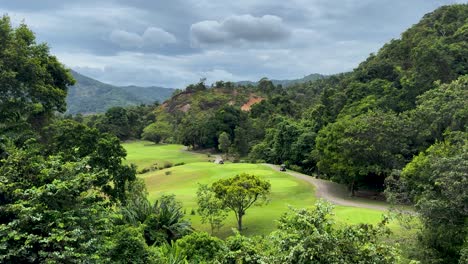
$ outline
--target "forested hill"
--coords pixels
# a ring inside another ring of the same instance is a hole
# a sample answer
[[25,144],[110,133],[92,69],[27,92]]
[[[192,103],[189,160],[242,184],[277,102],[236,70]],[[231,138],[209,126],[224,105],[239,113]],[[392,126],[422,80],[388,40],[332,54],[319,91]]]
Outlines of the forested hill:
[[73,114],[82,113],[99,113],[104,112],[108,109],[115,106],[123,106],[121,107],[143,104],[151,104],[157,101],[162,102],[171,96],[175,89],[156,87],[149,87],[129,86],[121,87],[103,83],[83,75],[73,70],[72,74],[77,83],[69,88],[67,99],[67,113]]

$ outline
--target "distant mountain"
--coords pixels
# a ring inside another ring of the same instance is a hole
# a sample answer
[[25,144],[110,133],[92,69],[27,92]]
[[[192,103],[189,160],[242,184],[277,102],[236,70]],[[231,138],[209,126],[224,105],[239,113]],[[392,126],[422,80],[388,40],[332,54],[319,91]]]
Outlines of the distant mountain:
[[[281,86],[286,87],[299,83],[303,83],[320,79],[326,78],[328,76],[320,74],[314,73],[299,79],[283,80],[277,80],[271,79],[272,83],[276,85],[283,85]],[[256,85],[257,83],[258,82],[248,81],[240,81],[235,83],[242,85]]]
[[74,71],[71,72],[77,83],[69,88],[67,99],[67,113],[72,114],[83,113],[83,114],[104,112],[109,108],[116,106],[126,106],[142,104],[150,104],[156,101],[162,102],[171,97],[171,96],[175,89],[151,86],[153,87],[126,86],[122,87],[103,83]]

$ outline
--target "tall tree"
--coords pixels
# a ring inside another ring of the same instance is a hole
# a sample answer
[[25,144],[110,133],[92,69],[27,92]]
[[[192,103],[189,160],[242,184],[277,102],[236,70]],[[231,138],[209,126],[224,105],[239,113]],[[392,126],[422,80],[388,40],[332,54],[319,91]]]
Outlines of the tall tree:
[[34,33],[28,29],[26,25],[22,24],[16,28],[12,28],[9,16],[3,16],[0,20],[0,63],[1,67],[0,76],[0,129],[5,128],[10,128],[22,123],[32,126],[36,131],[45,125],[54,112],[64,112],[66,107],[65,100],[68,86],[73,84],[74,81],[69,71],[53,56],[49,54],[49,49],[46,44],[36,44]]
[[379,112],[372,112],[352,118],[346,116],[338,119],[335,123],[330,124],[320,131],[317,137],[316,148],[316,154],[319,158],[318,166],[321,172],[325,173],[331,178],[344,183],[348,185],[351,195],[353,195],[359,184],[371,184],[378,188],[382,189],[385,177],[387,177],[393,169],[401,169],[405,161],[405,156],[410,155],[407,151],[408,145],[407,133],[405,129],[405,120],[400,120],[396,114]]
[[218,142],[218,146],[219,150],[223,152],[225,157],[226,158],[227,158],[229,149],[231,145],[231,141],[228,134],[229,133],[223,132],[219,135]]

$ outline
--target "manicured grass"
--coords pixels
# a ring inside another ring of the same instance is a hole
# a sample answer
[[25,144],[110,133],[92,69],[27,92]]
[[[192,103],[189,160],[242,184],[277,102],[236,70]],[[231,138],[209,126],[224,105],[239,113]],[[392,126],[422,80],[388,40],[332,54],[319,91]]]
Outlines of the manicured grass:
[[[190,215],[191,211],[197,209],[196,192],[199,184],[210,184],[218,179],[231,177],[243,172],[258,175],[269,181],[272,186],[270,201],[267,205],[250,208],[244,217],[244,225],[247,229],[242,233],[250,235],[266,234],[276,229],[276,221],[290,206],[298,208],[311,208],[317,200],[313,186],[306,182],[295,178],[287,174],[276,171],[266,166],[258,164],[247,164],[241,163],[235,164],[229,163],[222,165],[204,162],[199,162],[175,167],[141,175],[147,186],[150,200],[153,201],[164,194],[175,194],[178,200],[182,202],[189,218],[196,229],[209,232],[209,225],[201,223],[199,215]],[[378,223],[382,218],[383,211],[351,207],[337,206],[334,211],[336,221],[346,223]],[[236,227],[236,222],[234,214],[230,212],[224,227],[216,234],[222,238],[232,234],[231,229]],[[169,175],[165,175],[167,171],[171,171]]]
[[187,163],[205,161],[207,161],[211,158],[204,154],[193,153],[185,151],[185,147],[181,145],[171,144],[157,144],[147,141],[130,141],[122,144],[127,152],[127,162],[137,165],[139,170],[149,167],[155,164],[161,166],[169,162],[173,164],[182,163],[182,162]]
[[[290,206],[298,208],[311,208],[317,200],[314,186],[304,181],[284,173],[279,172],[261,164],[234,163],[227,163],[223,165],[206,162],[209,158],[204,154],[200,154],[183,151],[183,145],[155,145],[148,142],[137,141],[123,144],[128,153],[128,161],[143,167],[158,163],[169,162],[173,163],[185,162],[185,165],[172,167],[167,169],[154,171],[138,175],[145,181],[149,194],[149,198],[152,202],[164,194],[175,194],[177,199],[182,202],[187,216],[191,221],[195,229],[209,232],[209,224],[202,224],[198,214],[191,215],[191,211],[197,209],[196,198],[196,192],[199,184],[210,184],[219,179],[231,177],[244,172],[257,175],[269,181],[272,186],[270,202],[262,207],[255,206],[249,209],[244,217],[244,235],[256,235],[267,234],[276,229],[276,221]],[[335,218],[338,223],[348,223],[352,224],[363,223],[369,223],[376,224],[382,219],[383,211],[353,207],[335,206]],[[232,228],[236,228],[236,221],[233,213],[229,211],[229,215],[220,231],[215,234],[222,238],[232,234]],[[390,224],[391,229],[397,229],[396,224]]]
[[[202,226],[199,215],[189,215],[192,209],[196,211],[197,206],[196,201],[196,192],[199,184],[209,184],[219,179],[231,177],[243,172],[254,174],[270,181],[272,187],[270,201],[268,204],[261,207],[256,206],[249,209],[244,218],[245,234],[265,234],[275,229],[275,220],[279,218],[282,213],[286,211],[289,205],[296,207],[309,207],[313,205],[316,200],[314,193],[314,187],[306,182],[299,180],[286,174],[275,171],[263,165],[255,164],[236,164],[228,163],[223,165],[205,162],[193,163],[141,175],[146,183],[149,194],[149,198],[153,201],[163,194],[175,194],[178,200],[182,202],[193,225],[197,229],[209,231],[209,226],[206,224]],[[219,235],[223,237],[231,234],[231,228],[236,227],[234,214],[230,213],[225,225],[220,231]],[[166,175],[166,171],[170,171],[171,175]]]

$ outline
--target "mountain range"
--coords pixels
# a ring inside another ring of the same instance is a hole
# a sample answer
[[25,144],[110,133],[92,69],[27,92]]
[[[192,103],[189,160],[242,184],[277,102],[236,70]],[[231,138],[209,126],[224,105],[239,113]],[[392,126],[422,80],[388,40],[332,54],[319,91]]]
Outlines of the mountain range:
[[129,86],[116,86],[104,83],[83,75],[73,70],[71,72],[77,83],[69,88],[67,99],[67,114],[76,114],[78,113],[87,114],[104,112],[108,109],[115,106],[126,106],[144,104],[151,104],[157,101],[162,102],[171,97],[175,89],[152,86],[151,87]]
[[[69,88],[67,99],[67,114],[88,114],[105,112],[108,109],[115,106],[127,106],[143,104],[151,104],[157,101],[161,103],[170,98],[176,89],[153,86],[149,87],[133,86],[117,86],[101,82],[72,70],[71,72],[77,83]],[[317,74],[311,74],[299,79],[285,80],[270,80],[276,85],[282,85],[284,88],[297,83],[303,83],[320,79],[325,78],[325,75]],[[258,82],[248,81],[235,82],[239,85],[256,85]]]
[[[305,83],[310,81],[314,81],[320,79],[326,78],[328,76],[316,73],[313,73],[299,79],[295,79],[287,80],[289,79],[283,80],[270,79],[274,85],[283,85],[281,86],[286,87],[299,83]],[[238,81],[240,82],[236,82],[236,84],[241,85],[257,85],[258,82],[248,81]]]

